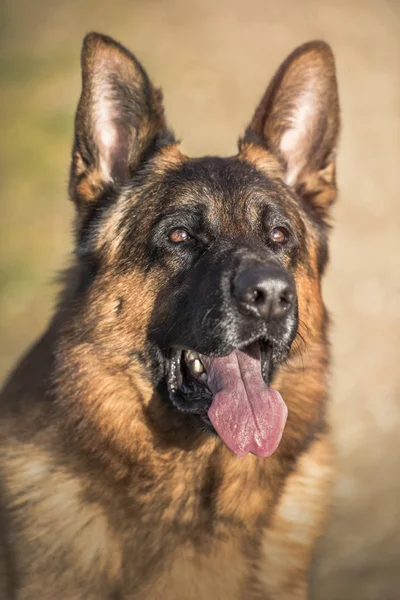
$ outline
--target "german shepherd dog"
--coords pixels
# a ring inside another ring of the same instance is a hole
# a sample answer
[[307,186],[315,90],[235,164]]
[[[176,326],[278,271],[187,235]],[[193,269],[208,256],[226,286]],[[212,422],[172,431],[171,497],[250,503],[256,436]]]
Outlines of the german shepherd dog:
[[76,246],[74,263],[66,274],[61,298],[47,331],[10,376],[1,397],[0,597],[4,600],[250,600],[306,599],[314,545],[323,528],[333,463],[325,415],[329,361],[326,312],[321,295],[321,279],[326,265],[330,207],[336,196],[335,157],[339,126],[339,108],[333,55],[327,43],[314,41],[295,49],[275,74],[232,158],[187,158],[166,123],[161,96],[136,58],[118,42],[94,32],[85,37],[82,54],[82,92],[77,110],[69,191],[76,208]]

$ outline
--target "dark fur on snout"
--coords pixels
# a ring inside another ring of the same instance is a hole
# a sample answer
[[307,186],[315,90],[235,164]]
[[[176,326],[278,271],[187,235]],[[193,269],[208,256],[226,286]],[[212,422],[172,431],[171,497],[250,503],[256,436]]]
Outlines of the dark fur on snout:
[[[311,553],[325,521],[332,460],[325,416],[329,362],[326,313],[321,294],[321,278],[326,267],[329,209],[336,196],[335,163],[339,113],[333,54],[325,42],[310,42],[295,50],[277,71],[241,140],[236,157],[193,159],[183,155],[165,118],[161,92],[154,87],[142,66],[130,52],[109,37],[90,33],[85,39],[82,54],[82,92],[77,109],[69,191],[76,208],[74,265],[67,272],[59,304],[45,334],[22,360],[5,385],[0,404],[0,593],[1,599],[131,600],[306,599]],[[207,412],[213,397],[207,385],[189,375],[184,351],[197,351],[203,355],[224,356],[253,342],[261,345],[265,380],[282,394],[290,413],[278,450],[269,459],[233,456],[218,436],[207,435]],[[243,271],[261,265],[290,286],[290,303],[279,319],[240,302],[235,284]]]

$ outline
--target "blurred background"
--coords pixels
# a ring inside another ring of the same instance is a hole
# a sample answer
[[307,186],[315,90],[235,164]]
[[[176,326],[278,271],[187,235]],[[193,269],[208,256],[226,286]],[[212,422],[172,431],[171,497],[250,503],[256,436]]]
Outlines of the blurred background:
[[242,132],[276,67],[296,45],[318,37],[331,43],[337,62],[343,124],[338,173],[340,198],[334,212],[335,224],[331,242],[331,262],[324,291],[333,319],[332,335],[334,359],[331,418],[338,454],[339,475],[335,491],[332,523],[317,557],[314,598],[324,600],[394,600],[400,597],[400,390],[399,360],[400,306],[399,148],[400,134],[399,27],[400,1],[396,0],[55,0],[2,0],[0,20],[1,78],[0,113],[1,207],[0,230],[0,374],[2,380],[22,352],[44,328],[54,304],[56,272],[67,263],[71,247],[72,207],[66,191],[73,126],[73,116],[80,90],[79,50],[84,34],[93,29],[114,36],[136,53],[155,83],[163,87],[168,118],[178,136],[184,140],[183,150],[193,155],[235,152],[237,136]]

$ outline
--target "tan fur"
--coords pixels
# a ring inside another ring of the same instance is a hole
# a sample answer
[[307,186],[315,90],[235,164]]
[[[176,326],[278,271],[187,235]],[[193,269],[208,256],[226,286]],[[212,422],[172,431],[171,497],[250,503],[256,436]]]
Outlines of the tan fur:
[[334,473],[332,466],[333,460],[333,453],[330,442],[326,437],[314,441],[307,453],[300,458],[296,472],[288,477],[280,500],[272,519],[271,528],[266,532],[263,543],[265,558],[264,568],[260,576],[270,600],[305,600],[308,596],[307,573],[312,557],[312,549],[316,540],[316,534],[324,525],[328,515],[328,505],[325,499],[329,496]]
[[284,172],[282,166],[276,157],[272,153],[253,143],[240,142],[240,149],[239,158],[248,162],[249,162],[268,175],[271,179],[282,178],[283,180]]

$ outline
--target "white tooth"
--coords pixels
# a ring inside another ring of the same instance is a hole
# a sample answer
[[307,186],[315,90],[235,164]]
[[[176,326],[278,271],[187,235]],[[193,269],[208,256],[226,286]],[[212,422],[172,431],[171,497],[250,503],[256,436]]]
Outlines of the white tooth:
[[188,350],[184,353],[186,354],[186,358],[190,361],[195,360],[197,357],[197,353],[191,350]]
[[195,373],[200,374],[204,372],[204,367],[199,359],[195,359],[192,364],[192,368]]

